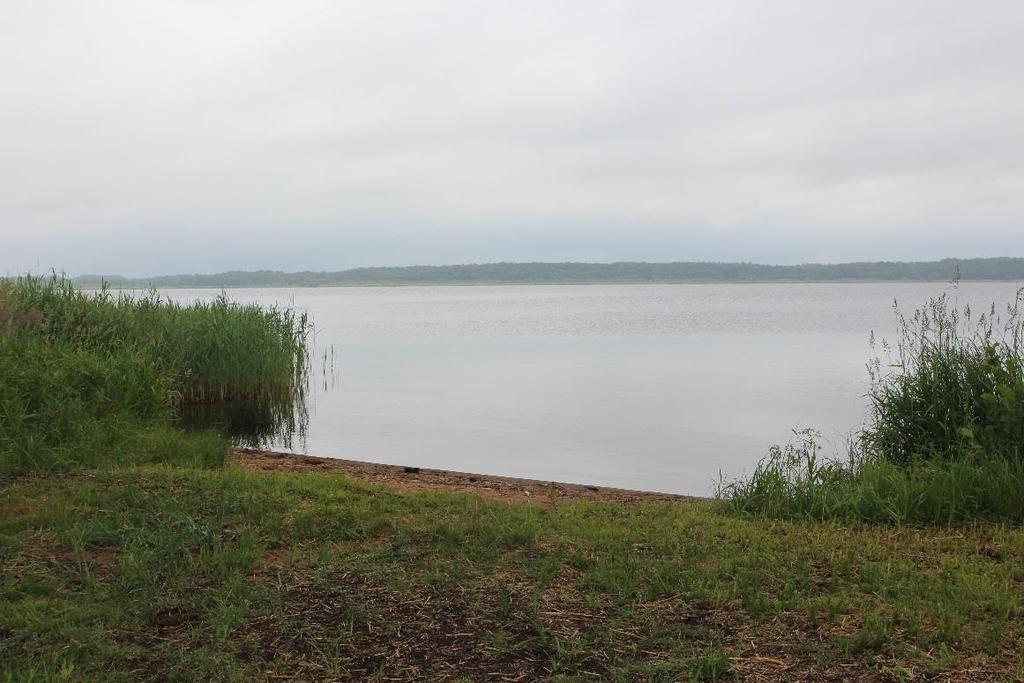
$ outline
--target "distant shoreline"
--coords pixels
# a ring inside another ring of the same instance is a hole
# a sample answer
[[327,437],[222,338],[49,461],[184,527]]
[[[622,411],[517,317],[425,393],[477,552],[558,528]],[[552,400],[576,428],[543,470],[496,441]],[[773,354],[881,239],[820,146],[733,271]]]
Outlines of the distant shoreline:
[[265,288],[441,286],[574,285],[631,284],[681,284],[854,283],[980,281],[1024,281],[1024,258],[996,257],[918,262],[861,262],[830,264],[773,265],[748,263],[688,262],[653,263],[641,262],[595,263],[501,263],[429,266],[372,267],[330,272],[232,271],[214,274],[185,274],[135,278],[98,274],[82,275],[73,279],[80,288],[106,286],[120,289]]
[[[693,285],[697,286],[720,285],[822,285],[871,284],[951,284],[949,279],[911,280],[882,279],[872,280],[813,280],[715,281],[598,281],[572,282],[471,282],[351,283],[315,285],[260,285],[256,284],[238,285],[188,285],[108,284],[110,289],[120,291],[134,291],[147,290],[153,287],[159,290],[199,290],[314,289],[402,288],[425,287],[455,287],[459,288],[500,287],[579,286]],[[1011,278],[961,279],[960,284],[981,283],[1019,283],[1024,287],[1024,278]],[[97,290],[102,286],[98,283],[84,283],[79,286],[84,289]]]

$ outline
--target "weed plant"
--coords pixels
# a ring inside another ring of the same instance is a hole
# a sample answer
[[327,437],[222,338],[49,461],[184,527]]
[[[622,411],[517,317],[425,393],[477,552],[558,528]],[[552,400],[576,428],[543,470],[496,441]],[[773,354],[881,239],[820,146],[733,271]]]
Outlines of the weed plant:
[[975,320],[969,307],[957,308],[945,294],[907,317],[896,310],[899,334],[895,348],[885,343],[869,364],[871,413],[866,428],[851,442],[847,461],[822,458],[818,434],[808,430],[796,433],[797,439],[784,447],[773,447],[748,479],[719,483],[718,497],[737,512],[757,516],[855,520],[898,523],[951,523],[976,519],[1024,521],[1024,320],[1021,309],[1023,289],[1003,313],[994,306]]
[[864,450],[902,466],[917,460],[955,460],[980,456],[999,459],[1021,460],[1024,450],[1024,322],[1020,308],[1024,293],[1022,289],[1002,317],[994,307],[974,321],[970,307],[956,308],[945,294],[917,310],[909,320],[897,310],[899,337],[895,350],[885,347],[886,363],[877,355],[869,365],[871,380],[872,426],[861,435]]

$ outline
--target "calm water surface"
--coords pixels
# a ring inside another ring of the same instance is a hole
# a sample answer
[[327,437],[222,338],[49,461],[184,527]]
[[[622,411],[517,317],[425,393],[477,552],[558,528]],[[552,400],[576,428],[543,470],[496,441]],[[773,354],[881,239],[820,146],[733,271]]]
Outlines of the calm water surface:
[[[865,418],[869,332],[891,337],[894,329],[893,299],[908,311],[947,290],[961,303],[1004,305],[1015,296],[1016,283],[966,283],[955,289],[944,283],[880,284],[760,284],[249,289],[229,290],[229,297],[240,302],[289,305],[309,312],[316,326],[314,380],[309,426],[303,443],[292,443],[293,450],[350,459],[692,494],[710,494],[721,472],[727,478],[748,472],[771,444],[787,442],[793,428],[819,428],[838,454],[844,452],[846,436]],[[211,290],[170,290],[165,294],[177,300],[209,299],[218,293]]]

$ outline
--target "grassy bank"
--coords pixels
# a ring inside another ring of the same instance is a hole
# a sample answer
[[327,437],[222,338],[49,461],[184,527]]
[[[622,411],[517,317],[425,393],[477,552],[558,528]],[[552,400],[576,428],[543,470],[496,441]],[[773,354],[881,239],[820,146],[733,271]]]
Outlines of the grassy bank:
[[233,466],[214,471],[150,466],[48,477],[30,476],[4,485],[0,540],[0,680],[231,680],[310,679],[612,680],[833,679],[905,680],[944,673],[957,680],[1011,680],[1022,675],[1024,531],[1003,525],[913,528],[853,527],[799,521],[767,523],[724,513],[712,502],[613,504],[565,502],[550,506],[488,503],[477,497],[436,493],[407,494],[360,485],[338,476],[252,473]]

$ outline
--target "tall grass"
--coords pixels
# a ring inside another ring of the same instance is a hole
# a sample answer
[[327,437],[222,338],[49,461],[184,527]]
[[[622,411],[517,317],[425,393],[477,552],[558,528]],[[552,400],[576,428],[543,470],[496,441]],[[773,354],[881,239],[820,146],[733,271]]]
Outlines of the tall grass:
[[307,320],[289,311],[236,305],[222,297],[213,302],[184,306],[160,298],[155,292],[139,297],[102,290],[93,294],[77,291],[68,280],[57,276],[0,281],[0,477],[27,471],[122,463],[167,462],[209,466],[222,462],[228,445],[222,435],[179,430],[175,417],[184,406],[227,400],[271,399],[273,415],[283,416],[303,398],[308,370],[306,348]]
[[905,463],[897,463],[875,454],[853,449],[846,461],[824,457],[816,432],[804,430],[785,446],[773,446],[750,477],[719,484],[718,496],[729,510],[748,516],[790,519],[798,518],[900,524],[949,524],[971,520],[1024,521],[1024,461],[972,454],[955,457],[914,458]]
[[895,350],[885,348],[886,360],[876,356],[868,368],[871,375],[872,426],[861,435],[864,449],[899,465],[922,459],[947,459],[981,455],[998,458],[1019,460],[1024,450],[1024,320],[1020,305],[1024,297],[1023,289],[1003,313],[994,306],[975,320],[970,307],[956,308],[945,294],[917,310],[909,320],[897,311],[899,334]]
[[151,358],[129,346],[105,353],[77,348],[62,342],[47,342],[27,334],[4,334],[0,336],[0,478],[29,471],[46,471],[119,464],[165,462],[197,466],[216,466],[223,462],[227,442],[212,433],[185,433],[174,426],[167,397],[172,381]]
[[906,318],[897,308],[898,338],[894,348],[886,344],[869,364],[871,413],[867,425],[851,442],[847,460],[823,459],[815,432],[799,432],[795,443],[773,448],[748,479],[720,483],[718,495],[728,507],[743,514],[777,517],[801,517],[906,523],[949,523],[975,519],[1024,520],[1024,318],[1021,308],[1024,290],[1001,312],[993,306],[976,319],[969,307],[957,308],[944,294]]
[[109,353],[127,344],[151,357],[174,377],[174,399],[189,403],[230,400],[244,400],[288,396],[304,389],[307,370],[308,319],[289,310],[231,303],[223,295],[212,302],[196,302],[185,306],[160,297],[154,290],[141,296],[103,289],[95,293],[81,292],[66,278],[55,276],[47,278],[23,278],[0,285],[0,328],[23,329],[47,341],[68,343],[78,348]]

